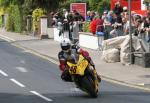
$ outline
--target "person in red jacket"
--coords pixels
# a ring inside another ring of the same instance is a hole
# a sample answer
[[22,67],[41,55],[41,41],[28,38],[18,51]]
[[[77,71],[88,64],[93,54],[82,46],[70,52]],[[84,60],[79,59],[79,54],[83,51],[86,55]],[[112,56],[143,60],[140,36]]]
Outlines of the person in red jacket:
[[96,33],[97,20],[96,17],[94,17],[90,24],[90,30],[94,36]]

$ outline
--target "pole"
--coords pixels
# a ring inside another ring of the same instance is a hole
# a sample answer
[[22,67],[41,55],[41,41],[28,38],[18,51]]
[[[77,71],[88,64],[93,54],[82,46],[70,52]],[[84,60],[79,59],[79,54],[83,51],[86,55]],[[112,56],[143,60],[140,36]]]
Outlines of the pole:
[[130,63],[133,64],[133,58],[134,60],[133,56],[132,45],[132,40],[131,27],[131,0],[128,0],[128,6],[129,10],[128,8],[129,12],[129,29],[130,43],[130,54],[129,52],[130,56]]

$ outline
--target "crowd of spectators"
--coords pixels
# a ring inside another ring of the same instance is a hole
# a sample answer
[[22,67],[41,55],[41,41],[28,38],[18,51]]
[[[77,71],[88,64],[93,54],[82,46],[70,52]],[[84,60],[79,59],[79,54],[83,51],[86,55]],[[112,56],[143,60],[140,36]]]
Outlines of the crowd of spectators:
[[[79,12],[75,11],[77,10],[71,11],[64,9],[62,13],[58,12],[54,13],[52,13],[53,19],[53,21],[51,25],[56,26],[60,29],[60,35],[64,33],[63,32],[67,30],[69,33],[69,39],[72,40],[80,38],[79,37],[78,31],[83,31],[83,28],[82,28],[85,22],[90,22],[90,32],[94,35],[95,35],[99,32],[103,32],[104,34],[104,38],[107,39],[119,36],[128,35],[129,33],[129,11],[127,7],[122,7],[118,1],[115,5],[114,9],[110,11],[106,10],[104,11],[102,15],[101,16],[98,12],[92,11],[87,11],[87,16],[85,19]],[[142,39],[145,39],[146,41],[150,41],[150,10],[147,10],[147,15],[140,15],[133,11],[131,13],[131,33],[137,36]]]
[[54,26],[56,26],[58,28],[59,32],[59,34],[60,36],[64,34],[65,31],[69,32],[68,33],[69,39],[74,42],[78,41],[79,37],[79,31],[82,31],[82,24],[85,20],[85,19],[80,13],[75,10],[74,10],[70,12],[69,10],[63,9],[63,12],[57,12],[52,14],[53,18],[51,25]]
[[[100,30],[100,32],[104,32],[105,39],[112,38],[118,36],[128,35],[129,33],[129,11],[127,7],[122,7],[118,1],[115,5],[114,9],[110,11],[104,11],[102,15],[99,15],[96,11],[96,13],[93,11],[89,11],[87,12],[87,16],[86,21],[89,21],[90,23],[90,30],[95,36]],[[131,11],[131,33],[137,36],[142,39],[144,39],[148,41],[150,41],[150,10],[147,10],[147,15],[142,15],[135,13],[137,12]]]

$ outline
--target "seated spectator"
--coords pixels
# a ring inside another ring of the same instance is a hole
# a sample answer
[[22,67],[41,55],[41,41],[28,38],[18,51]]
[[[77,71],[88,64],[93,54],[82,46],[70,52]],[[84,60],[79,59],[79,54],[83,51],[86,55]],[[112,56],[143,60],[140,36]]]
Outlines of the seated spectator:
[[124,34],[122,35],[127,35],[129,32],[129,20],[128,22],[127,18],[122,18],[123,26],[123,32]]
[[114,24],[117,20],[117,15],[114,13],[113,12],[111,24]]
[[119,36],[119,34],[118,25],[116,24],[114,24],[112,25],[113,29],[110,33],[111,38],[113,38]]

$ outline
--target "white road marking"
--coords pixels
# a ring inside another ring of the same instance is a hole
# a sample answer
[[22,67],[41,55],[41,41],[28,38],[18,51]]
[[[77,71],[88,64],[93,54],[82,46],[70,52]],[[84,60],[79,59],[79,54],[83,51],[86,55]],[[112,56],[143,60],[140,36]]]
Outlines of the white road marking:
[[25,85],[24,85],[18,81],[12,78],[10,80],[16,84],[21,87],[25,87]]
[[26,68],[22,67],[17,67],[15,68],[21,72],[25,73],[28,72]]
[[53,101],[53,100],[46,97],[35,91],[29,91],[32,93],[35,95],[36,95],[42,98],[47,101],[51,101],[49,102]]
[[76,88],[71,88],[70,90],[74,92],[77,92],[82,91],[80,89],[75,87]]
[[29,50],[25,50],[21,52],[25,53],[29,53],[31,51]]
[[16,40],[11,38],[10,38],[6,36],[0,34],[0,38],[1,38],[9,42],[14,41]]
[[8,77],[8,74],[1,70],[0,71],[0,72],[3,76]]
[[146,85],[143,83],[138,83],[137,85],[142,86]]
[[21,60],[20,63],[25,64],[25,61],[23,60]]

